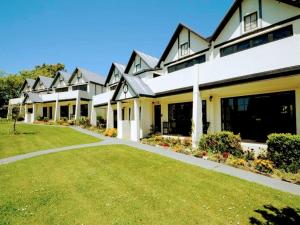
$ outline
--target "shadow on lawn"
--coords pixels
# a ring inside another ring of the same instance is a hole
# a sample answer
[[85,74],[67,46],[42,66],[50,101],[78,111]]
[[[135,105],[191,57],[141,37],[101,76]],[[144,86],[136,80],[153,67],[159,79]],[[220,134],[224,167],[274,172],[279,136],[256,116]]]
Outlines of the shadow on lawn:
[[263,220],[260,220],[254,217],[249,217],[250,224],[257,225],[299,225],[300,223],[300,209],[296,209],[288,207],[283,208],[279,209],[271,205],[264,205],[265,210],[259,209],[255,210],[255,212],[259,213],[263,218]]

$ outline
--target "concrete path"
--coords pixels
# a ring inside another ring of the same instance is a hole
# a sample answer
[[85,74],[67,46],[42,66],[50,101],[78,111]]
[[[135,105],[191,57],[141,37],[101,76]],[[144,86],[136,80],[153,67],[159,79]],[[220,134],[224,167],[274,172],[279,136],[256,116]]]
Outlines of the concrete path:
[[110,145],[121,144],[130,146],[135,148],[164,156],[180,161],[196,166],[212,170],[252,182],[253,182],[275,189],[294,194],[300,195],[300,185],[298,185],[286,182],[279,179],[272,178],[258,174],[236,168],[226,165],[182,154],[167,150],[161,147],[156,147],[130,141],[117,139],[118,138],[110,138],[94,132],[77,127],[70,127],[75,130],[89,135],[103,140],[104,141],[89,144],[85,144],[52,149],[41,151],[34,152],[2,159],[0,159],[0,165],[7,164],[21,160],[47,154],[64,151],[77,149],[82,148],[99,146],[104,145]]

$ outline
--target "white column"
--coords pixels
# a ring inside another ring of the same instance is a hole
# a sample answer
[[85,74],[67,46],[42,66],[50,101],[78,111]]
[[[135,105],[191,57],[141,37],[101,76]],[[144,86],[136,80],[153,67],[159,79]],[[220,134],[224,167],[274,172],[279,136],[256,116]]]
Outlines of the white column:
[[297,134],[300,134],[300,88],[298,89],[296,89],[296,126]]
[[31,122],[32,123],[36,120],[37,106],[35,102],[33,105],[32,113],[32,117]]
[[215,109],[214,105],[215,101],[214,96],[210,96],[212,97],[210,100],[210,97],[208,98],[207,103],[207,119],[209,123],[210,123],[208,132],[213,133],[215,132]]
[[92,105],[92,101],[89,101],[88,104],[88,118],[92,119],[91,118],[92,108],[93,108]]
[[111,103],[109,100],[107,107],[107,128],[113,128],[114,126],[113,110],[112,107]]
[[135,99],[134,100],[134,126],[132,127],[133,131],[132,130],[133,135],[132,140],[135,141],[139,142],[140,140],[140,118],[139,120],[140,116],[140,106],[139,99],[137,98]]
[[197,65],[197,71],[193,88],[193,109],[192,128],[192,145],[194,148],[198,147],[199,140],[203,133],[202,113],[202,100],[200,95],[198,78],[199,74],[199,68]]
[[123,138],[123,131],[122,124],[123,126],[122,115],[122,103],[123,102],[119,101],[117,103],[117,116],[118,132],[117,137],[121,139]]
[[75,115],[75,120],[79,120],[80,114],[80,100],[79,95],[76,100]]
[[58,97],[57,95],[56,104],[55,102],[54,116],[54,121],[58,121],[60,118],[60,113],[59,102]]
[[68,116],[69,121],[71,118],[72,110],[72,106],[70,103],[68,106],[68,112],[69,110]]
[[28,107],[26,103],[24,107],[25,108],[24,117],[24,122],[27,123],[28,123]]
[[92,106],[91,113],[91,125],[93,126],[97,126],[97,114],[96,110],[94,106]]

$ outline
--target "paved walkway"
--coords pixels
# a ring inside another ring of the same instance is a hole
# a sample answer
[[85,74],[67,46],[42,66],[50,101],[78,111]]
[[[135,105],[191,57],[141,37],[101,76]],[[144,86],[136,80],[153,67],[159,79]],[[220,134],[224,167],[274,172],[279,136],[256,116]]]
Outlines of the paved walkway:
[[0,165],[7,164],[17,161],[38,156],[58,152],[77,149],[82,148],[98,146],[105,145],[124,144],[135,148],[164,156],[180,161],[196,166],[208,169],[226,174],[243,179],[248,181],[253,182],[279,190],[293,194],[300,195],[300,185],[298,185],[282,181],[279,179],[272,178],[258,174],[236,168],[226,165],[182,154],[167,150],[163,149],[165,148],[151,146],[135,142],[113,138],[106,137],[100,134],[87,130],[83,129],[79,127],[70,127],[73,129],[78,131],[92,136],[103,140],[104,141],[88,144],[78,145],[65,147],[46,150],[42,151],[34,152],[22,155],[15,156],[3,159],[0,159]]

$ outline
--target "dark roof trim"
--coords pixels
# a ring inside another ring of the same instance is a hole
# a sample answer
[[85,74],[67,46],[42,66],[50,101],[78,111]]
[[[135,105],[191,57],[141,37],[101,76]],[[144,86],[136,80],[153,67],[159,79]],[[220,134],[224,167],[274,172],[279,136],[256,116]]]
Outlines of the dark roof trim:
[[201,90],[205,90],[215,88],[244,83],[269,79],[291,76],[298,74],[300,74],[300,65],[296,65],[298,66],[294,66],[280,69],[274,70],[258,73],[242,76],[237,77],[214,82],[207,83],[199,85],[199,89]]
[[98,107],[107,106],[109,104],[107,103],[102,103],[104,104],[100,104],[94,105],[94,107]]
[[244,38],[264,31],[272,28],[278,26],[300,19],[300,15],[298,15],[287,19],[271,25],[260,29],[256,30],[253,31],[232,39],[221,43],[214,46],[216,48],[217,48],[230,43]]
[[[235,12],[241,4],[243,0],[236,0],[230,8],[223,19],[222,20],[215,31],[212,36],[211,41],[215,41],[218,37],[231,18]],[[300,8],[300,1],[298,0],[278,0],[276,1],[280,2],[294,6]]]
[[119,70],[115,64],[116,63],[112,63],[111,67],[110,68],[109,72],[105,81],[104,86],[106,86],[109,82],[111,78],[113,72],[115,68],[119,71],[120,75],[124,74],[122,73],[124,72],[120,71]]
[[[138,51],[133,50],[133,51],[129,60],[129,61],[126,66],[124,73],[127,74],[128,74],[132,64],[136,56],[136,55],[140,55],[136,52]],[[144,63],[150,68],[152,67],[140,56],[139,56]]]
[[155,98],[168,96],[171,95],[183,94],[186,93],[191,92],[193,91],[193,87],[191,86],[187,87],[174,90],[167,91],[158,93],[155,96]]
[[190,27],[187,26],[181,23],[177,26],[177,27],[170,40],[167,46],[158,62],[157,67],[160,67],[161,62],[165,60],[168,55],[170,51],[177,39],[177,37],[184,28],[188,29],[189,31],[193,33],[197,36],[204,40],[204,41],[209,42],[209,40],[190,28]]
[[158,68],[154,69],[145,69],[131,75],[136,76],[146,72],[150,72],[159,70],[163,70],[161,69]]

